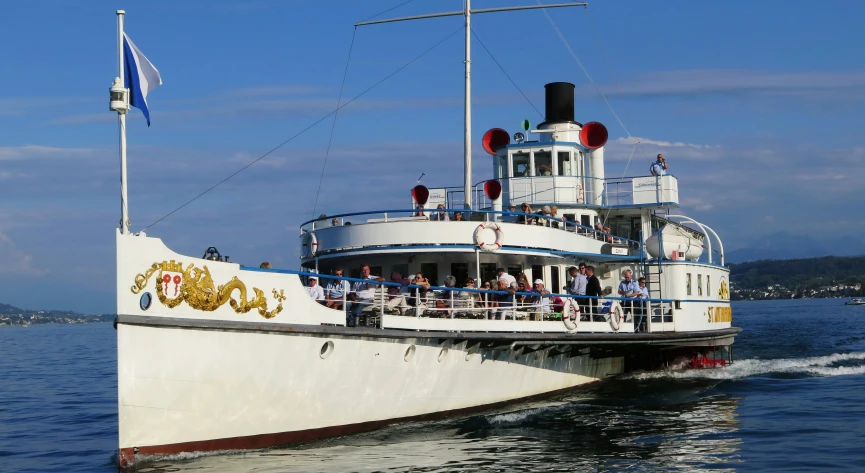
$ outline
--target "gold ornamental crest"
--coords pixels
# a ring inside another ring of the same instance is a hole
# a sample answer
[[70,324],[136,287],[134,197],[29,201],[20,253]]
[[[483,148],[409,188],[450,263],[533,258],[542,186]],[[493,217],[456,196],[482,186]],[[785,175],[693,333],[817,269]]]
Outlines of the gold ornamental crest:
[[161,304],[173,309],[184,301],[193,309],[205,311],[214,311],[227,302],[237,314],[244,314],[255,308],[261,316],[267,319],[275,317],[283,308],[282,303],[286,298],[283,290],[272,289],[272,296],[277,303],[275,310],[268,311],[268,302],[262,290],[252,287],[253,296],[247,300],[248,292],[245,284],[235,276],[224,285],[216,286],[206,265],[198,269],[192,262],[184,269],[182,263],[171,260],[153,264],[144,272],[135,276],[135,283],[131,288],[132,294],[138,294],[145,289],[151,277],[155,274],[156,292]]

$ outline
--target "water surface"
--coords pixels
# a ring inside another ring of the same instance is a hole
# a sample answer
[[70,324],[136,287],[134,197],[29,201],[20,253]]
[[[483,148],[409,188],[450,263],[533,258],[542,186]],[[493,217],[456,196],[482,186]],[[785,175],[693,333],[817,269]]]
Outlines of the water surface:
[[[433,422],[396,425],[370,433],[327,440],[286,449],[173,457],[152,462],[138,471],[220,472],[387,471],[443,472],[466,471],[865,471],[865,307],[844,306],[841,300],[734,302],[734,324],[745,329],[734,344],[735,363],[727,369],[631,375],[540,403],[517,405],[500,411]],[[0,471],[115,472],[114,455],[117,442],[116,359],[115,332],[111,324],[0,327]]]

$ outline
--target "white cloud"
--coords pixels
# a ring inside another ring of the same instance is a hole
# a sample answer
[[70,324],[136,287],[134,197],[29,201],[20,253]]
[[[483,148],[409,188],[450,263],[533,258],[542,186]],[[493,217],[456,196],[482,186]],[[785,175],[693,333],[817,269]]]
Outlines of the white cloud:
[[20,274],[34,276],[40,276],[46,274],[47,270],[34,267],[32,255],[26,253],[19,248],[11,238],[0,230],[0,274]]
[[26,145],[15,147],[0,147],[0,161],[15,161],[45,159],[63,159],[68,158],[72,159],[91,158],[105,155],[104,151],[94,148],[68,148],[33,145]]

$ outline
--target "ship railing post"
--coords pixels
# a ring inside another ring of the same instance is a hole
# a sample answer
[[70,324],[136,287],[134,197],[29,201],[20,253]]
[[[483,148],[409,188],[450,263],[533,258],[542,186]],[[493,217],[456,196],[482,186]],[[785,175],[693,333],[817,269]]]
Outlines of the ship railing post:
[[449,289],[450,303],[450,317],[448,318],[455,318],[456,311],[454,310],[455,308],[454,293],[453,289]]
[[387,223],[388,219],[388,215],[385,211],[384,216],[384,222]]
[[347,314],[348,312],[348,307],[347,303],[348,299],[348,291],[346,287],[346,281],[344,281],[340,280],[339,283],[342,287],[343,292],[342,301],[342,308]]
[[415,288],[415,309],[416,307],[415,314],[418,319],[420,317],[421,307],[421,303],[419,293],[419,288]]
[[380,319],[383,320],[383,317],[385,313],[385,287],[387,286],[381,285],[380,286],[380,291],[379,289],[380,295]]

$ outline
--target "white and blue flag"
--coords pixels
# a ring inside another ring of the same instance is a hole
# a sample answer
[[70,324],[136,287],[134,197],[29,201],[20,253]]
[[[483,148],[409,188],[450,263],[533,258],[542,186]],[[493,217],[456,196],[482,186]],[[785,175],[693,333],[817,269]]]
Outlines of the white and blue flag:
[[125,82],[124,86],[130,91],[130,105],[140,109],[147,121],[148,126],[150,126],[150,118],[146,98],[149,93],[158,86],[162,84],[160,73],[144,55],[139,50],[124,32],[124,42]]

